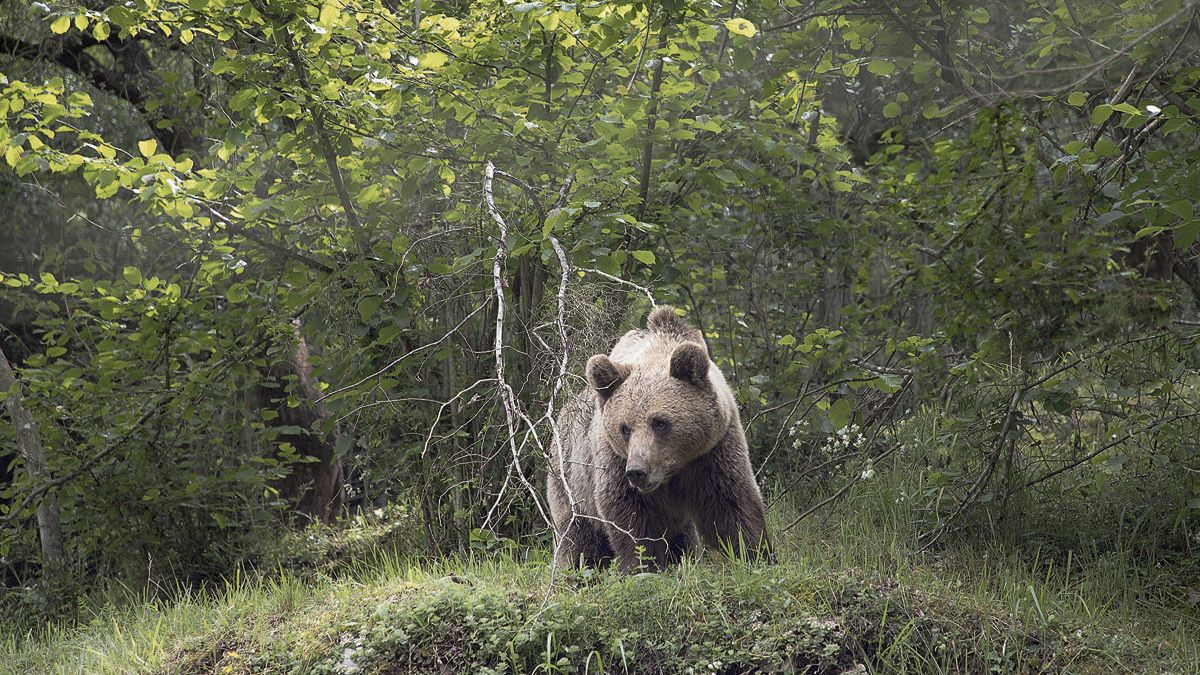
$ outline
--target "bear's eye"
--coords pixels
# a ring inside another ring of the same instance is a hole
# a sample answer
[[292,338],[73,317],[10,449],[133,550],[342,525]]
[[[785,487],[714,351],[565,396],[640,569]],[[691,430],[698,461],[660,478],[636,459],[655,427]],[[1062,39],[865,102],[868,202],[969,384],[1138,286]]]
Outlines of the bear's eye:
[[619,431],[622,437],[626,440],[630,439],[631,431],[630,427],[626,424],[622,423],[619,427]]
[[663,435],[669,432],[671,427],[670,421],[664,418],[656,417],[651,420],[650,426],[656,435]]

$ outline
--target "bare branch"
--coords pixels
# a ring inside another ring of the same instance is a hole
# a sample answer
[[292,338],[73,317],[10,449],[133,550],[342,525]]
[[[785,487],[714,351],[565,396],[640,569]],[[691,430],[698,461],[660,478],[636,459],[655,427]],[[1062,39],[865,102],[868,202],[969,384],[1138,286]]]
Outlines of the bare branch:
[[[504,332],[505,312],[504,289],[506,285],[503,275],[504,266],[507,255],[506,245],[508,234],[508,226],[496,207],[493,194],[493,185],[496,169],[490,160],[486,165],[483,190],[488,211],[499,230],[499,235],[496,239],[496,251],[492,270],[494,298],[496,305],[496,314],[493,347],[496,377],[505,414],[508,442],[512,455],[511,472],[515,473],[534,499],[535,504],[544,521],[549,522],[536,489],[525,475],[520,463],[520,453],[517,441],[517,431],[515,418],[519,416],[528,421],[519,410],[514,391],[505,379]],[[530,422],[528,433],[536,434]],[[489,511],[488,522],[493,514]],[[497,498],[497,505],[503,492]]]
[[651,291],[647,288],[603,271],[590,268],[578,267],[579,271],[596,274],[616,283],[632,287],[638,290],[648,297],[653,307],[657,307],[658,305]]

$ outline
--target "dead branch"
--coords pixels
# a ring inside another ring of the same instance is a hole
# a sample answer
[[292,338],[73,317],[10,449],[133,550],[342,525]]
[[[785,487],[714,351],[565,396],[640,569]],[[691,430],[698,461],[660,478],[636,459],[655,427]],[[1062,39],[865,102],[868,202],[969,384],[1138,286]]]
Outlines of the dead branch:
[[[500,389],[501,399],[505,414],[507,439],[512,455],[510,473],[515,473],[523,485],[530,493],[538,510],[544,521],[549,522],[536,489],[524,473],[520,463],[520,447],[517,442],[516,418],[521,417],[528,425],[527,438],[530,433],[536,434],[532,423],[520,412],[514,392],[506,380],[504,350],[504,331],[505,309],[504,293],[505,283],[503,274],[507,251],[508,227],[495,204],[493,192],[493,184],[496,170],[492,161],[486,163],[483,192],[488,211],[499,230],[499,235],[496,239],[496,250],[492,270],[494,299],[496,304],[496,314],[493,347],[497,385]],[[487,514],[489,523],[495,507]],[[503,494],[503,487],[497,498],[497,505]]]

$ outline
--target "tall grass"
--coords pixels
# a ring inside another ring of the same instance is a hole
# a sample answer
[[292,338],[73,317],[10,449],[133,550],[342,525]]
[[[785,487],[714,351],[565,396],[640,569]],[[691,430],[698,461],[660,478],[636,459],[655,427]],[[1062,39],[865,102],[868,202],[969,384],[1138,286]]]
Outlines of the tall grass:
[[[877,479],[862,483],[845,498],[777,538],[779,565],[760,567],[733,562],[709,551],[663,574],[624,576],[609,572],[560,572],[550,587],[549,555],[540,548],[510,548],[450,559],[419,560],[405,554],[392,537],[322,565],[291,566],[230,579],[221,588],[167,594],[121,590],[90,599],[80,622],[7,634],[0,643],[0,673],[226,672],[421,672],[441,661],[443,668],[501,672],[649,672],[691,669],[695,672],[742,672],[756,667],[834,672],[859,667],[871,672],[1195,672],[1200,659],[1200,623],[1181,595],[1180,580],[1169,568],[1143,565],[1135,552],[1107,545],[1076,550],[963,535],[935,553],[917,553],[913,544],[922,516],[912,494],[921,489],[921,475],[881,471]],[[778,530],[797,509],[785,502],[769,514]]]

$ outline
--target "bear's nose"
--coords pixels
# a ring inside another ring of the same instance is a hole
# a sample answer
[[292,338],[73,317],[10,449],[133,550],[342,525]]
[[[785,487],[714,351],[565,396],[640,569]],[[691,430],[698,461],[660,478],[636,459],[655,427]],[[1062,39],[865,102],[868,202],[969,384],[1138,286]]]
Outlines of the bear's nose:
[[645,485],[648,473],[644,468],[628,468],[625,474],[628,480],[636,487],[642,487]]

